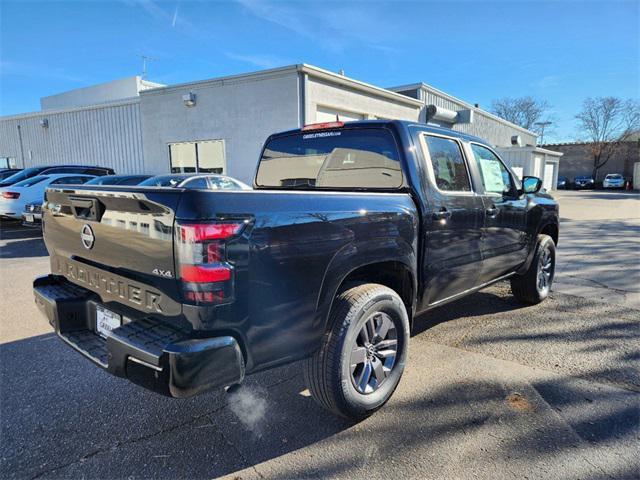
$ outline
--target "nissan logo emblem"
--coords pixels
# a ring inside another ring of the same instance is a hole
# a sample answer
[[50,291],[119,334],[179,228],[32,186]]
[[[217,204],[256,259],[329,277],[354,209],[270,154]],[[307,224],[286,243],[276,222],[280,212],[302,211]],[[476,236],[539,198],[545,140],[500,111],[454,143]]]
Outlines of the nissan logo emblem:
[[90,249],[94,246],[95,237],[92,228],[86,223],[81,230],[81,241],[83,245],[86,249]]

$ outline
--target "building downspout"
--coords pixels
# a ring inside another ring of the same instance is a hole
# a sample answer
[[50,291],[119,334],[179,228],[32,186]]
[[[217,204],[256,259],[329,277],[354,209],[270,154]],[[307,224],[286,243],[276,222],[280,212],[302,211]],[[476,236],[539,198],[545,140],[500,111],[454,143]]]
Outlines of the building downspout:
[[308,74],[304,72],[299,70],[298,82],[299,86],[298,98],[299,106],[299,123],[298,127],[301,128],[308,123],[306,116],[307,112],[306,101],[306,94],[308,79]]
[[17,127],[18,137],[19,141],[20,153],[22,165],[23,168],[26,168],[24,156],[23,140],[22,139],[21,127],[18,123]]

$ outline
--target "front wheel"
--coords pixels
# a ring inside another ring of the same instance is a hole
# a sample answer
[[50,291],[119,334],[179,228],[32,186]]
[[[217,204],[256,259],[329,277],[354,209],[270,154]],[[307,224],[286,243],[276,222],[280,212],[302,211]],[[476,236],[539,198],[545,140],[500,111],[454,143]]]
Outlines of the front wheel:
[[549,235],[539,234],[534,257],[529,268],[525,274],[511,278],[511,289],[514,296],[521,302],[531,304],[536,304],[541,302],[549,295],[555,272],[556,248],[553,240]]
[[377,284],[361,284],[344,291],[337,296],[331,311],[329,322],[330,329],[323,339],[320,349],[310,358],[306,360],[304,369],[306,382],[313,398],[322,406],[341,416],[356,420],[364,419],[385,404],[396,389],[402,375],[407,355],[409,336],[409,320],[405,306],[396,292],[387,287]]

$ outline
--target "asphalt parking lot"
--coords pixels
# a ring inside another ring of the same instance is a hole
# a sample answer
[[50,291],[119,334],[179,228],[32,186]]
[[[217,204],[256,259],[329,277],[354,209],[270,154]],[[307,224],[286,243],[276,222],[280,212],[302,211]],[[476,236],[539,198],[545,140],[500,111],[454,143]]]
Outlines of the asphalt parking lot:
[[500,284],[417,319],[408,364],[397,392],[384,409],[362,423],[354,424],[335,418],[317,406],[308,395],[298,364],[249,377],[241,393],[233,397],[217,391],[188,400],[171,400],[146,391],[100,371],[57,339],[35,308],[31,292],[32,277],[48,272],[48,256],[38,232],[3,222],[0,232],[0,371],[1,446],[0,471],[2,478],[267,478],[562,478],[573,479],[638,478],[640,474],[640,368],[640,195],[603,192],[559,192],[562,220],[556,283],[550,299],[536,307],[523,307],[512,298],[507,284]]

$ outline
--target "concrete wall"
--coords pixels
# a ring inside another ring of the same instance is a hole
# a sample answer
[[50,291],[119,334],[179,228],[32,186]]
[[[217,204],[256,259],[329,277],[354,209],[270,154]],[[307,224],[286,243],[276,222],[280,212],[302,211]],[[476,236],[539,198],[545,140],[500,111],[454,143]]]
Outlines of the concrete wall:
[[[117,173],[139,173],[143,171],[143,157],[139,101],[135,99],[124,102],[69,110],[40,112],[36,113],[4,117],[0,119],[0,157],[14,157],[19,167],[25,167],[52,164],[86,164],[113,167]],[[40,123],[44,119],[48,120],[48,128],[43,128]],[[22,138],[22,156],[20,145],[20,134]]]
[[419,117],[420,107],[407,105],[407,103],[377,96],[373,94],[337,84],[333,82],[309,76],[306,81],[305,96],[305,110],[306,114],[305,123],[312,123],[324,119],[318,119],[317,114],[318,109],[326,110],[345,111],[355,116],[360,115],[365,119],[379,118],[390,119],[397,119],[417,121]]
[[[591,175],[593,167],[593,158],[588,145],[583,143],[581,144],[553,144],[546,146],[550,149],[564,153],[560,166],[560,175],[568,178],[572,181],[575,176],[584,175]],[[636,141],[624,142],[622,146],[598,172],[598,178],[595,180],[602,180],[609,173],[619,173],[629,179],[633,176],[634,162],[640,162],[640,144]]]
[[[145,155],[144,172],[155,174],[168,173],[170,169],[168,144],[177,142],[207,140],[224,140],[227,174],[250,184],[253,180],[261,147],[268,134],[300,126],[300,88],[295,68],[265,74],[233,77],[150,90],[141,93],[142,138]],[[196,106],[185,107],[182,97],[190,92],[196,94]]]
[[83,88],[76,89],[45,97],[40,98],[41,110],[54,110],[93,105],[133,98],[137,96],[140,90],[161,85],[145,81],[136,76],[133,76]]

